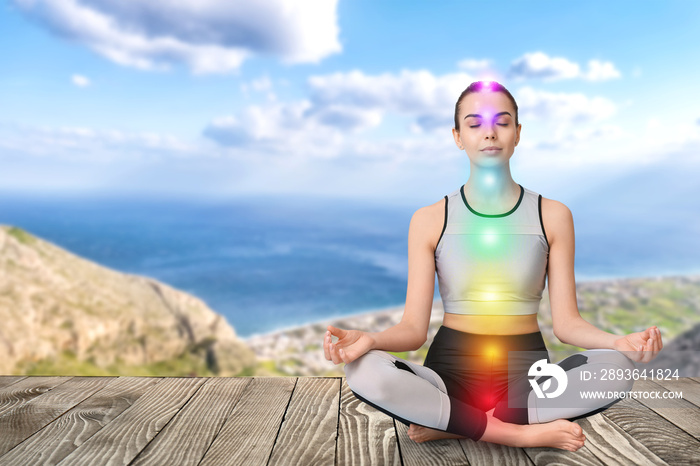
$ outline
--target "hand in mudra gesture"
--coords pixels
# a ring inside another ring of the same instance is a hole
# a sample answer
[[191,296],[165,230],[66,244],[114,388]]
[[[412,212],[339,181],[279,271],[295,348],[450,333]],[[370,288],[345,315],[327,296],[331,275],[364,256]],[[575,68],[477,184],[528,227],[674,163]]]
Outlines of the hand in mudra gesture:
[[641,332],[637,332],[629,334],[615,341],[614,349],[623,352],[627,357],[636,362],[646,363],[654,359],[663,346],[660,332],[657,327],[653,326]]
[[[368,352],[373,346],[375,342],[372,336],[365,332],[357,330],[346,330],[334,327],[329,324],[324,340],[324,352],[326,360],[332,360],[334,364],[349,363]],[[334,343],[332,341],[332,334],[340,339]]]

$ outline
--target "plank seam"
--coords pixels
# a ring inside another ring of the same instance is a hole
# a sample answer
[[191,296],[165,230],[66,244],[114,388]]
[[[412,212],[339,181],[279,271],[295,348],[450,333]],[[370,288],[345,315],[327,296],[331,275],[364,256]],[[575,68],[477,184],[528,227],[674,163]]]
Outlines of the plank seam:
[[399,453],[399,459],[402,466],[404,465],[403,457],[402,452],[399,435],[398,436],[398,431],[395,418],[392,418],[392,420],[394,428],[394,433]]
[[335,377],[339,381],[338,396],[338,411],[336,429],[335,447],[334,458],[334,466],[338,466],[338,446],[339,432],[341,412],[342,403],[342,399],[343,377]]
[[207,454],[225,426],[238,403],[240,403],[242,399],[253,379],[248,377],[243,377],[248,379],[247,383],[241,390],[238,398],[236,402],[232,404],[230,409],[226,416],[221,423],[218,430],[207,447],[202,456],[197,464],[199,466],[205,459]]
[[132,460],[127,464],[129,465],[133,464],[137,459],[148,447],[160,433],[164,431],[167,427],[178,415],[182,410],[194,397],[202,388],[208,382],[207,378],[203,383],[199,385],[190,397],[186,402],[182,404],[178,410],[158,432],[149,440]]
[[298,383],[299,377],[296,376],[294,386],[290,394],[287,405],[284,412],[282,419],[278,427],[278,430],[276,434],[270,454],[266,463],[268,466],[275,450],[275,446],[279,437],[282,427],[286,418],[287,413],[292,399]]
[[2,388],[4,389],[10,387],[16,383],[17,383],[27,378],[27,376],[22,377],[23,376],[19,376],[20,378],[17,380]]

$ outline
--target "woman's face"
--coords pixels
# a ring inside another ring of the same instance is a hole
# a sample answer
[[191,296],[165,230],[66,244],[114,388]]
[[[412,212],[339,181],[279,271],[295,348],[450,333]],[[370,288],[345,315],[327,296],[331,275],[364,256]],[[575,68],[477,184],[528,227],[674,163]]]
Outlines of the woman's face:
[[[465,150],[473,165],[492,166],[508,163],[519,141],[521,126],[515,127],[515,109],[507,96],[500,92],[487,92],[471,93],[462,100],[459,111],[460,130],[453,129],[453,135],[456,143],[460,150]],[[486,149],[492,147],[496,149]]]

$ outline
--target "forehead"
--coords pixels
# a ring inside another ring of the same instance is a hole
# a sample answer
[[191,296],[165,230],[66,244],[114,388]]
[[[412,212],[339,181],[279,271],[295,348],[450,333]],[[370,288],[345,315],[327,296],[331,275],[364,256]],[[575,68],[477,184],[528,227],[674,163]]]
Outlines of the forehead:
[[485,113],[494,114],[507,111],[514,116],[515,112],[514,108],[509,98],[504,94],[500,92],[476,92],[468,95],[461,101],[460,108],[460,116],[463,117],[468,114],[477,114],[484,115]]

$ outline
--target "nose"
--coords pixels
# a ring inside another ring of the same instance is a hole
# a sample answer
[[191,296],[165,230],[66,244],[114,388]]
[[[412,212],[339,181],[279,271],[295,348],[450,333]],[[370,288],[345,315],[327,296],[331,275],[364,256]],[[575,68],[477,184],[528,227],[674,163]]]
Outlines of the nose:
[[485,130],[485,135],[486,139],[491,139],[495,138],[495,124],[493,123],[489,123],[485,122],[484,124]]

